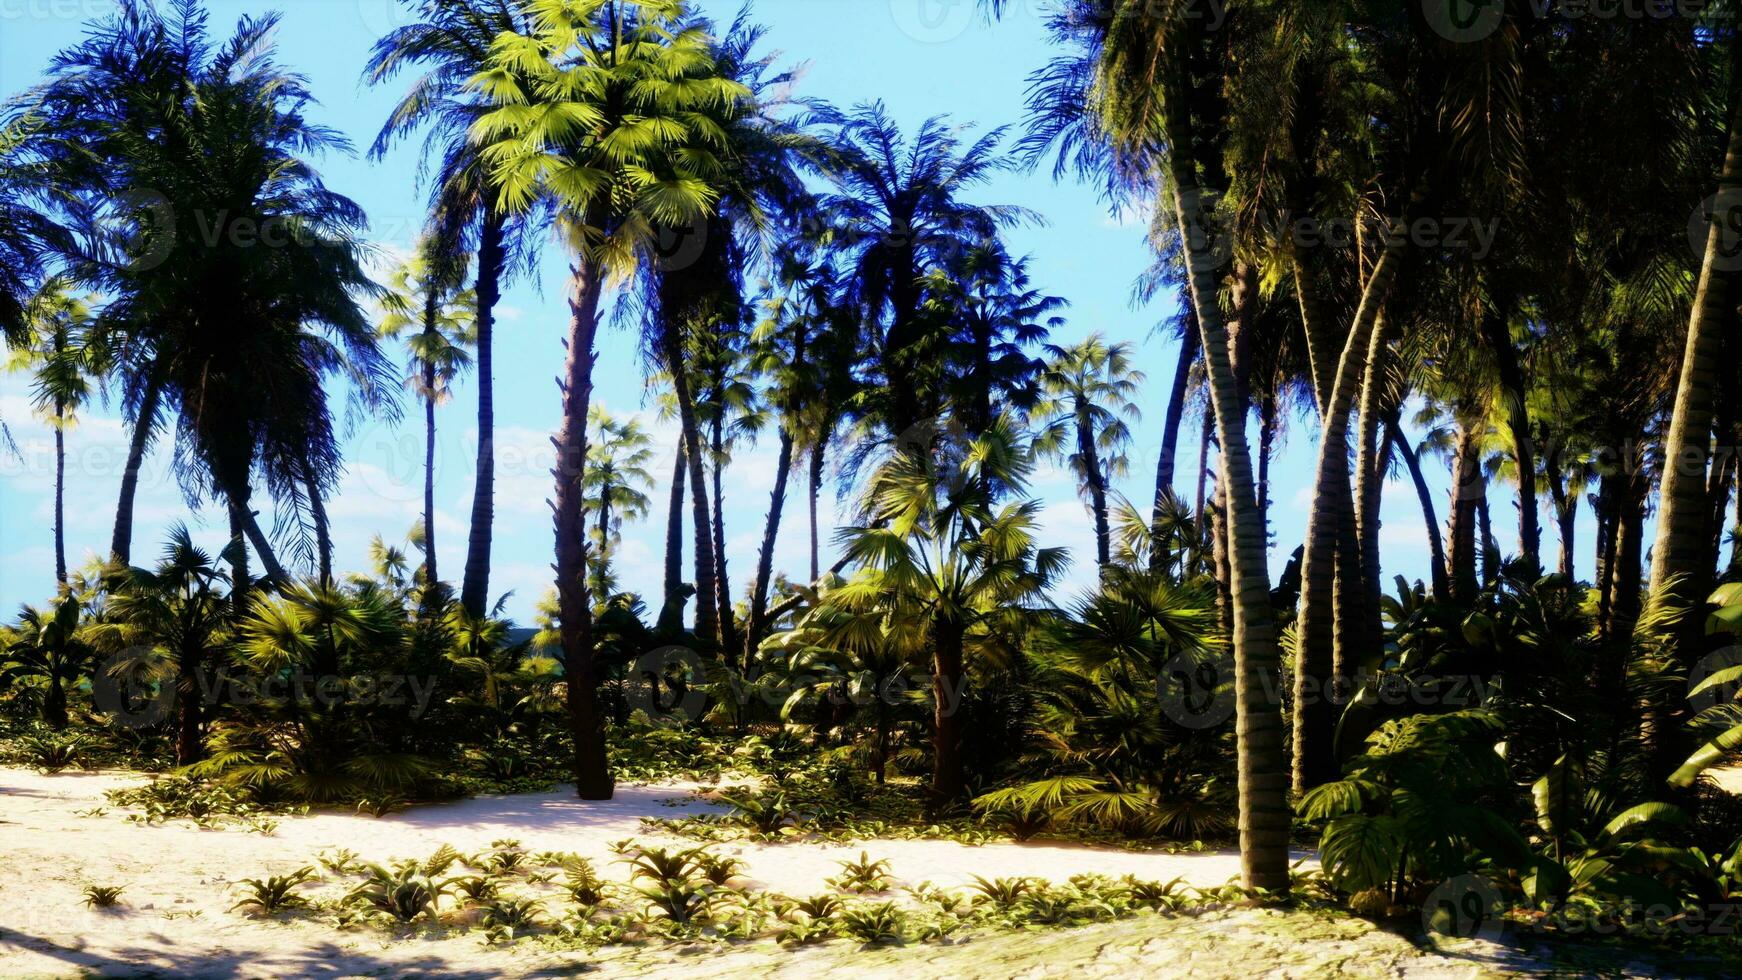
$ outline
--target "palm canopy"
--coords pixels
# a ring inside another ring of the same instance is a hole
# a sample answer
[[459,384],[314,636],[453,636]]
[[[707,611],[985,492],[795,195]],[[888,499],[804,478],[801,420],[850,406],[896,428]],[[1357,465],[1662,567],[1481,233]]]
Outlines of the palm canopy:
[[571,245],[620,275],[627,272],[658,226],[679,227],[712,208],[720,195],[712,182],[722,168],[715,154],[724,136],[706,111],[745,94],[744,87],[711,74],[708,38],[703,29],[685,24],[686,5],[670,0],[531,0],[524,6],[529,31],[504,33],[494,41],[488,67],[467,83],[493,105],[469,130],[499,190],[504,211],[522,213],[544,199],[555,205]]
[[32,401],[39,415],[59,429],[76,424],[78,410],[88,403],[109,366],[110,354],[100,334],[93,331],[97,296],[72,296],[66,279],[52,278],[26,302],[23,318],[24,332],[9,364],[12,369],[33,372]]
[[[1132,439],[1130,424],[1141,416],[1135,400],[1145,376],[1132,366],[1132,346],[1124,341],[1109,345],[1098,332],[1073,346],[1044,345],[1049,358],[1038,379],[1044,395],[1034,414],[1044,422],[1036,436],[1036,450],[1063,456],[1085,487],[1093,473],[1105,482],[1124,474],[1129,463],[1124,451]],[[1074,434],[1077,442],[1065,442],[1067,434]]]
[[416,392],[419,398],[441,404],[449,396],[451,382],[472,362],[467,348],[475,341],[476,294],[459,286],[459,276],[436,250],[435,239],[427,237],[419,242],[418,253],[392,269],[380,298],[380,318],[376,328],[381,338],[406,340],[410,364],[405,384]]
[[[130,2],[79,44],[54,58],[40,108],[65,141],[102,164],[81,171],[94,243],[75,262],[75,273],[115,298],[105,310],[104,325],[123,335],[140,360],[122,367],[123,383],[131,393],[157,377],[178,417],[178,463],[184,487],[194,498],[215,490],[244,512],[256,469],[273,492],[300,508],[309,485],[331,484],[340,465],[335,426],[322,381],[337,374],[352,380],[355,401],[377,411],[391,410],[387,367],[358,298],[373,289],[360,263],[365,218],[355,203],[327,188],[305,155],[350,149],[343,137],[305,118],[311,99],[304,79],[275,65],[271,37],[277,18],[242,18],[230,40],[214,49],[197,5],[179,2],[168,19],[152,5]],[[275,563],[263,533],[250,532],[271,570]]]

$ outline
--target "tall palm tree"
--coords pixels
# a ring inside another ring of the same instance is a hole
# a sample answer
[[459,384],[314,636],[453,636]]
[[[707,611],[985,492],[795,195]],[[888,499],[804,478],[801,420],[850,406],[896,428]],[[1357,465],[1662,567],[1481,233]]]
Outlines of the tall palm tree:
[[464,262],[456,266],[451,255],[442,254],[435,239],[428,236],[419,242],[418,253],[391,271],[381,303],[382,316],[376,330],[383,339],[405,339],[409,368],[405,383],[424,405],[425,437],[424,498],[422,538],[425,552],[424,577],[430,585],[439,581],[434,520],[434,490],[436,439],[436,407],[450,399],[452,381],[472,362],[468,348],[476,342],[477,308],[475,294],[459,285]]
[[92,332],[94,296],[71,296],[65,279],[55,278],[46,282],[25,304],[23,319],[25,334],[16,348],[8,367],[33,373],[33,405],[53,430],[55,443],[54,540],[56,581],[64,587],[67,582],[65,531],[65,432],[77,423],[78,413],[94,394],[94,383],[107,374],[109,357],[101,336]]
[[1131,365],[1131,344],[1122,342],[1109,345],[1101,334],[1097,333],[1070,347],[1049,344],[1044,347],[1049,357],[1039,379],[1044,399],[1035,415],[1044,421],[1036,437],[1036,450],[1064,459],[1076,477],[1080,491],[1087,499],[1094,520],[1097,564],[1104,574],[1111,563],[1109,500],[1111,483],[1129,470],[1126,450],[1131,441],[1130,423],[1141,417],[1134,400],[1146,376]]
[[850,283],[849,297],[862,311],[883,388],[870,394],[870,414],[883,423],[892,437],[904,438],[919,422],[940,417],[945,390],[933,377],[940,366],[937,318],[926,316],[924,278],[933,269],[948,266],[953,256],[993,239],[1001,227],[1038,220],[1032,212],[1015,206],[969,204],[960,196],[1011,166],[1011,158],[997,153],[1005,131],[999,128],[966,143],[943,117],[930,118],[906,137],[881,103],[871,103],[846,114],[826,113],[833,126],[829,138],[838,156],[826,175],[834,190],[818,199],[821,212],[840,243]]
[[1205,151],[1221,138],[1220,123],[1193,110],[1204,103],[1187,63],[1215,45],[1202,19],[1188,16],[1184,3],[1156,6],[1143,0],[1123,0],[1110,4],[1086,1],[1067,3],[1050,21],[1052,32],[1070,50],[1036,73],[1032,90],[1034,118],[1027,144],[1036,155],[1057,147],[1059,171],[1072,168],[1109,176],[1116,184],[1152,186],[1165,174],[1161,190],[1181,236],[1190,299],[1196,313],[1222,465],[1219,493],[1225,501],[1233,639],[1243,880],[1250,887],[1287,890],[1287,842],[1291,818],[1280,700],[1270,682],[1281,662],[1270,603],[1266,534],[1255,496],[1245,422],[1248,403],[1235,374],[1230,337],[1220,303],[1216,182],[1203,179],[1204,168],[1217,166]]
[[373,159],[381,160],[396,141],[422,128],[426,132],[420,166],[436,161],[431,187],[432,221],[446,249],[476,254],[476,332],[478,453],[461,601],[474,618],[483,616],[487,605],[494,510],[494,414],[493,347],[495,312],[503,283],[515,266],[530,264],[533,238],[520,220],[498,206],[497,191],[480,156],[481,146],[468,138],[468,130],[490,106],[467,82],[487,67],[496,36],[524,27],[519,4],[511,0],[405,0],[420,20],[393,29],[377,41],[363,72],[370,84],[384,84],[401,72],[419,67],[424,70],[391,114],[369,150]]
[[600,406],[590,408],[591,436],[586,474],[583,478],[588,513],[596,515],[591,533],[594,597],[601,603],[610,598],[615,584],[610,565],[612,552],[621,539],[621,527],[625,520],[639,520],[647,515],[651,503],[646,491],[654,482],[646,469],[653,458],[652,443],[636,418],[621,420],[613,417]]
[[609,799],[613,788],[603,745],[603,716],[598,709],[586,572],[585,510],[582,486],[600,304],[608,276],[627,274],[655,228],[683,226],[709,213],[718,197],[718,131],[697,124],[698,114],[744,96],[744,87],[712,75],[706,33],[685,23],[687,5],[669,0],[532,0],[524,6],[529,30],[501,34],[493,45],[488,67],[467,83],[494,106],[471,127],[471,137],[480,143],[503,210],[517,214],[547,202],[572,252],[566,362],[562,378],[562,419],[558,432],[554,517],[557,587],[577,791],[583,799]]
[[[312,468],[327,481],[339,468],[337,442],[323,381],[343,372],[379,412],[391,408],[382,391],[389,373],[358,299],[373,289],[360,264],[363,215],[354,202],[328,189],[303,155],[349,149],[342,137],[306,119],[307,81],[276,66],[271,38],[278,18],[243,18],[227,43],[211,47],[198,5],[178,2],[167,19],[153,5],[131,1],[51,63],[41,110],[67,142],[102,165],[83,169],[81,193],[96,202],[98,222],[122,230],[77,259],[74,273],[113,298],[103,313],[107,326],[127,338],[125,349],[151,359],[123,371],[136,429],[152,430],[159,400],[176,414],[182,487],[193,497],[212,493],[225,500],[234,540],[248,539],[273,579],[286,578],[252,505],[256,475],[279,500],[300,504]],[[117,521],[118,555],[129,550],[131,494],[126,492]],[[246,591],[245,552],[238,547],[232,572],[239,592]]]

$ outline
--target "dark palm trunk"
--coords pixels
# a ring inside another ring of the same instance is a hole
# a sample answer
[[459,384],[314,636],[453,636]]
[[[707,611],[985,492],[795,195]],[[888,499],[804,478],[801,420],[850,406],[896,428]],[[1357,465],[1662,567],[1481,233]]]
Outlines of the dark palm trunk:
[[1268,517],[1270,507],[1272,502],[1270,473],[1279,421],[1275,398],[1267,393],[1260,401],[1259,413],[1260,421],[1257,485],[1257,506],[1268,536],[1270,527]]
[[811,451],[808,489],[810,582],[815,583],[820,577],[820,531],[818,515],[818,502],[824,470],[825,448],[820,441]]
[[1643,474],[1636,471],[1621,481],[1617,511],[1616,540],[1611,577],[1611,596],[1609,604],[1609,619],[1604,632],[1615,642],[1624,643],[1630,639],[1642,607],[1644,504],[1647,487]]
[[1526,383],[1505,316],[1490,310],[1482,319],[1482,334],[1495,357],[1518,476],[1518,501],[1521,552],[1527,566],[1534,570],[1541,568],[1540,541],[1536,488],[1535,453],[1526,398]]
[[1191,560],[1194,575],[1201,562],[1201,550],[1210,526],[1207,499],[1207,485],[1209,476],[1208,463],[1209,451],[1212,435],[1211,422],[1207,417],[1203,423],[1200,439],[1197,480],[1193,514],[1195,523],[1194,538]]
[[1077,452],[1083,471],[1081,476],[1089,492],[1095,530],[1097,563],[1103,574],[1110,565],[1110,530],[1105,482],[1097,452],[1093,425],[1086,405],[1081,405],[1076,413]]
[[673,473],[668,505],[664,575],[664,590],[665,600],[668,604],[676,602],[683,585],[682,575],[683,559],[683,505],[685,497],[687,465],[681,438],[674,456]]
[[332,580],[332,540],[321,489],[305,459],[303,467],[304,475],[304,488],[316,532],[318,573],[319,581],[324,587],[330,585]]
[[1564,448],[1558,440],[1551,440],[1545,460],[1545,468],[1547,487],[1555,516],[1559,546],[1557,573],[1570,582],[1575,579],[1575,543],[1574,539],[1577,501],[1569,495],[1563,470]]
[[423,496],[423,527],[425,551],[424,573],[426,584],[432,587],[439,582],[436,549],[436,534],[434,528],[434,494],[436,435],[436,407],[434,395],[435,369],[433,363],[426,363],[423,367],[425,429],[425,466]]
[[1385,424],[1387,437],[1403,461],[1414,485],[1422,512],[1431,558],[1431,577],[1435,598],[1445,599],[1450,595],[1447,577],[1447,562],[1432,494],[1422,469],[1419,457],[1402,432],[1394,412]]
[[177,724],[176,751],[177,764],[184,766],[198,762],[203,756],[203,741],[202,734],[203,716],[202,693],[199,680],[203,658],[202,652],[197,645],[189,645],[180,651],[177,664],[176,693]]
[[[555,441],[558,454],[554,506],[556,573],[568,720],[574,748],[573,766],[577,792],[582,799],[611,799],[614,787],[605,750],[604,720],[598,701],[586,559],[585,496],[581,481],[587,452],[587,427],[603,271],[586,259],[577,259],[572,269],[569,328],[562,391],[563,415]],[[586,225],[598,228],[602,223],[592,219]]]
[[[1386,383],[1393,319],[1383,312],[1376,328],[1376,340],[1364,371],[1358,417],[1359,428],[1355,488],[1355,534],[1359,557],[1354,569],[1359,578],[1358,622],[1351,638],[1353,651],[1345,644],[1338,644],[1347,654],[1338,676],[1348,683],[1355,664],[1348,662],[1357,657],[1364,663],[1379,659],[1384,645],[1382,572],[1380,539],[1387,454],[1381,441],[1381,424],[1388,414]],[[1339,583],[1340,594],[1347,583]]]
[[1200,340],[1195,311],[1187,304],[1186,332],[1182,340],[1166,411],[1162,441],[1158,462],[1155,496],[1152,511],[1152,532],[1158,546],[1151,553],[1152,571],[1167,567],[1172,557],[1162,548],[1164,515],[1167,502],[1173,493],[1179,440],[1191,370],[1200,355]]
[[55,568],[57,582],[64,588],[67,582],[65,547],[64,493],[65,489],[65,466],[64,415],[62,409],[57,404],[55,423],[55,457],[54,530]]
[[493,193],[487,193],[483,204],[476,287],[476,362],[478,387],[478,444],[467,554],[461,593],[462,606],[473,616],[482,616],[488,603],[489,576],[493,535],[494,468],[493,343],[494,309],[500,297],[500,282],[504,264],[503,219],[498,215]]
[[49,684],[40,710],[42,721],[56,731],[64,730],[69,724],[66,695],[63,681],[59,674],[51,670],[48,679]]
[[695,634],[702,643],[720,643],[718,607],[715,595],[715,569],[711,520],[703,458],[705,451],[700,439],[699,425],[680,343],[676,337],[668,335],[665,340],[663,357],[677,399],[684,444],[683,451],[687,464],[692,508],[696,601]]
[[717,603],[720,639],[723,650],[731,650],[737,642],[737,632],[728,575],[723,514],[723,471],[726,464],[723,439],[724,410],[722,405],[721,415],[713,420],[711,433],[713,494],[711,531],[713,536],[713,554],[715,565],[715,595]]
[[230,535],[231,563],[230,574],[232,585],[231,601],[234,612],[239,616],[246,611],[252,582],[248,564],[247,547],[242,512],[244,508],[232,498],[226,501]]
[[932,621],[932,638],[934,646],[933,727],[933,770],[931,790],[932,806],[939,811],[947,810],[962,800],[966,791],[965,775],[961,753],[960,702],[965,693],[962,687],[964,672],[964,630],[962,624],[954,620],[940,617]]
[[1448,553],[1449,571],[1454,596],[1460,603],[1468,603],[1474,599],[1479,589],[1477,570],[1477,509],[1485,494],[1485,478],[1481,471],[1476,431],[1473,426],[1460,425],[1454,465]]
[[1619,541],[1620,515],[1623,477],[1618,473],[1605,473],[1600,477],[1598,494],[1593,501],[1593,509],[1597,517],[1596,574],[1598,597],[1598,625],[1601,638],[1605,640],[1611,639],[1610,629],[1613,621],[1613,604],[1617,562],[1616,557]]
[[128,455],[120,486],[116,517],[111,546],[111,560],[123,565],[130,563],[130,549],[133,527],[134,500],[145,453],[153,433],[162,391],[161,381],[153,370],[146,383],[130,436]]
[[748,621],[746,625],[743,655],[743,670],[747,675],[751,668],[756,648],[766,630],[765,616],[773,563],[773,555],[786,496],[789,473],[792,467],[794,440],[789,431],[783,426],[780,433],[780,447],[776,474],[752,591]]

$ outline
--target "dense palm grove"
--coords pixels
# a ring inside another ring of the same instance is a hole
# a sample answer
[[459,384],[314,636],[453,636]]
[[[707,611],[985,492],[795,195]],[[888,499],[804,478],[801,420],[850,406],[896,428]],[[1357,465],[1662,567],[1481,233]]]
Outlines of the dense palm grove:
[[[264,805],[405,803],[572,781],[582,799],[610,799],[615,780],[752,765],[776,785],[738,808],[760,830],[847,825],[870,814],[953,831],[1149,842],[1237,839],[1250,895],[1290,891],[1290,842],[1319,845],[1326,888],[1368,915],[1419,908],[1442,882],[1480,873],[1515,911],[1607,915],[1631,902],[1697,915],[1742,894],[1742,806],[1705,776],[1741,747],[1741,568],[1735,215],[1742,211],[1742,47],[1726,4],[1692,17],[1563,18],[1515,4],[1461,35],[1430,4],[1243,1],[1211,19],[1182,2],[1061,0],[1052,13],[1057,59],[1035,68],[1027,120],[977,135],[940,117],[904,132],[877,102],[846,108],[798,99],[749,16],[718,23],[681,0],[404,0],[415,19],[380,39],[362,77],[410,87],[368,152],[422,139],[430,210],[415,256],[382,277],[368,272],[365,214],[322,182],[318,160],[351,144],[317,122],[303,79],[274,59],[270,15],[215,34],[195,0],[129,0],[8,104],[0,145],[0,308],[10,349],[60,447],[101,392],[120,402],[131,444],[111,541],[103,564],[69,569],[57,510],[53,598],[22,610],[0,640],[8,752],[51,769],[81,761],[175,770],[185,789]],[[492,608],[492,345],[502,287],[560,247],[569,269],[553,510],[555,580],[532,638]],[[1154,214],[1143,296],[1180,293],[1178,371],[1147,370],[1129,342],[1061,339],[1065,308],[1007,247],[1006,232],[1042,216],[982,199],[988,177],[1019,166],[1095,182],[1114,206]],[[414,413],[432,461],[454,378],[475,371],[480,448],[464,569],[436,568],[431,481],[408,542],[377,541],[366,573],[335,570],[325,504],[339,482],[348,417]],[[592,399],[601,327],[617,305],[639,326],[638,359],[682,437],[669,447]],[[185,498],[227,514],[227,547],[134,542],[133,505],[142,459],[169,451]],[[731,567],[722,521],[733,453],[754,439],[778,444],[776,479],[752,565]],[[1273,541],[1271,465],[1291,427],[1316,460],[1305,541]],[[1432,578],[1386,585],[1378,517],[1383,493],[1414,491]],[[621,593],[612,567],[625,521],[666,519],[663,595]],[[1030,481],[1050,461],[1075,475],[1094,539],[1047,540]],[[854,502],[835,567],[821,566],[817,504],[832,482]],[[1159,460],[1130,455],[1139,408],[1166,420]],[[808,515],[809,568],[776,569],[775,545]],[[1095,563],[1097,587],[1074,597],[1056,585],[1072,556]],[[1154,499],[1126,500],[1115,482],[1155,465]],[[1213,472],[1176,488],[1176,458],[1195,453]],[[1450,468],[1449,502],[1429,490],[1433,468]],[[1575,540],[1580,512],[1594,516],[1595,542]],[[1180,445],[1195,412],[1203,442]]]

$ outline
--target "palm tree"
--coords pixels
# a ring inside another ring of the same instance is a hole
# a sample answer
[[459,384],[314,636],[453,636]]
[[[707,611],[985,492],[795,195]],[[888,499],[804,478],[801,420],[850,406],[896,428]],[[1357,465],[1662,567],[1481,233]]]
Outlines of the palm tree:
[[549,205],[572,252],[566,360],[562,380],[562,420],[555,441],[558,456],[554,500],[557,587],[577,791],[583,799],[608,799],[613,794],[598,709],[587,589],[584,496],[580,484],[586,457],[586,431],[602,295],[608,275],[626,275],[654,228],[683,226],[708,213],[719,196],[713,182],[719,171],[717,132],[694,115],[744,96],[743,86],[709,75],[709,44],[703,31],[684,24],[687,6],[672,0],[531,0],[525,6],[528,31],[503,33],[495,40],[488,66],[467,83],[494,106],[470,128],[498,191],[500,209],[520,214],[543,202]]
[[933,656],[933,768],[930,792],[934,808],[945,809],[959,803],[968,787],[961,750],[967,650],[991,637],[1008,636],[1026,613],[1022,605],[1040,594],[1069,560],[1063,550],[1036,546],[1038,501],[1028,500],[999,505],[993,500],[994,486],[1020,496],[1033,463],[1007,417],[964,445],[940,447],[950,461],[945,466],[917,451],[896,452],[873,476],[863,496],[867,524],[841,531],[849,557],[861,568],[830,601],[856,615],[879,609],[905,629],[920,631]]
[[424,404],[425,428],[424,507],[422,536],[425,553],[424,575],[428,584],[438,582],[434,517],[434,487],[436,439],[436,407],[450,398],[452,381],[472,362],[467,348],[476,342],[476,295],[460,286],[463,261],[458,269],[452,265],[451,257],[440,253],[432,236],[420,240],[417,254],[393,269],[381,300],[382,316],[376,330],[383,339],[406,339],[409,368],[405,383]]
[[8,366],[13,370],[27,370],[33,373],[34,406],[54,431],[55,447],[54,535],[56,581],[63,587],[67,584],[64,501],[65,489],[65,431],[77,424],[77,414],[93,394],[93,382],[107,373],[109,356],[100,337],[92,332],[94,296],[76,297],[69,294],[67,281],[55,277],[44,284],[25,304],[23,320],[26,333]]
[[872,103],[847,114],[828,114],[835,127],[829,139],[839,158],[826,174],[835,191],[820,198],[819,207],[840,246],[850,282],[849,299],[860,308],[878,364],[883,390],[869,394],[871,412],[896,438],[906,438],[919,422],[941,416],[944,386],[927,380],[937,370],[936,317],[926,316],[924,278],[929,271],[950,266],[955,256],[992,239],[1003,226],[1037,220],[1031,211],[1008,205],[974,205],[960,200],[963,193],[1011,166],[1011,158],[997,154],[1005,130],[996,129],[967,144],[942,117],[930,118],[906,138],[881,103]]
[[67,727],[67,688],[88,670],[94,655],[83,619],[83,608],[80,596],[65,590],[46,611],[27,605],[20,608],[18,624],[6,630],[8,642],[4,646],[6,659],[0,663],[0,676],[9,681],[16,677],[41,677],[46,687],[40,711],[42,721],[57,730]]
[[[174,686],[177,717],[176,758],[179,765],[190,765],[204,756],[205,706],[205,671],[215,668],[214,659],[221,655],[237,610],[224,591],[232,584],[221,567],[229,555],[213,556],[195,546],[185,525],[172,528],[159,563],[152,569],[134,567],[120,570],[109,584],[110,624],[102,628],[109,646],[135,649],[145,647],[167,659]],[[122,660],[111,669],[150,672],[152,664]]]
[[1124,342],[1108,345],[1101,334],[1095,333],[1069,348],[1049,343],[1045,349],[1050,358],[1040,374],[1040,385],[1045,397],[1035,415],[1045,421],[1036,436],[1036,450],[1063,459],[1078,479],[1079,491],[1088,499],[1095,526],[1097,564],[1104,574],[1111,562],[1109,496],[1111,483],[1129,470],[1125,451],[1131,440],[1130,424],[1140,417],[1134,398],[1146,376],[1131,366],[1131,345]]
[[618,420],[610,415],[599,405],[591,408],[591,431],[588,465],[583,479],[587,513],[596,515],[592,533],[593,594],[600,604],[609,599],[614,588],[614,578],[611,573],[611,552],[620,539],[623,521],[645,519],[651,505],[646,489],[654,483],[646,468],[653,458],[652,443],[637,419]]
[[[302,115],[310,99],[305,80],[276,66],[271,39],[278,18],[243,19],[230,41],[214,49],[207,42],[203,15],[194,4],[178,5],[167,21],[152,5],[129,3],[79,44],[53,59],[40,110],[67,143],[101,164],[83,169],[81,193],[100,201],[101,221],[124,229],[77,258],[75,274],[113,298],[104,311],[105,326],[127,339],[120,349],[149,359],[122,372],[141,455],[162,402],[176,412],[182,481],[190,496],[217,495],[226,501],[234,541],[247,537],[275,581],[286,577],[251,505],[256,474],[277,498],[306,506],[303,488],[329,482],[339,467],[337,441],[323,386],[326,377],[341,372],[354,382],[354,393],[380,414],[392,408],[383,393],[388,372],[358,298],[373,289],[359,262],[364,216],[352,201],[326,188],[303,154],[349,148],[345,140]],[[132,491],[123,489],[114,552],[124,556],[130,547]],[[232,576],[239,594],[247,584],[245,551],[237,548]]]
[[[1707,483],[1717,373],[1729,316],[1723,262],[1735,252],[1734,219],[1742,210],[1742,99],[1732,93],[1727,145],[1712,204],[1674,402],[1664,446],[1665,463],[1661,477],[1656,541],[1652,550],[1651,597],[1664,609],[1695,607],[1712,572],[1708,553],[1712,510]],[[1732,35],[1727,42],[1732,69],[1742,65],[1742,41]],[[1678,652],[1683,664],[1692,664],[1701,650],[1696,644],[1682,644]],[[1694,624],[1700,617],[1687,617]]]
[[377,41],[363,74],[370,84],[383,84],[408,68],[425,68],[389,117],[370,149],[371,157],[380,161],[395,141],[423,128],[426,132],[421,163],[437,160],[431,188],[433,224],[446,250],[476,253],[476,330],[478,451],[466,562],[460,600],[475,618],[483,615],[487,602],[494,513],[494,451],[493,344],[495,312],[503,281],[515,266],[530,263],[533,238],[519,219],[498,207],[497,192],[480,155],[481,146],[468,138],[468,130],[490,106],[466,83],[487,67],[493,43],[501,32],[523,29],[519,5],[511,0],[414,0],[420,21],[395,28]]
[[1217,47],[1201,18],[1187,17],[1182,3],[1155,10],[1144,0],[1122,0],[1112,5],[1085,0],[1065,5],[1050,21],[1055,36],[1072,50],[1038,72],[1032,90],[1034,118],[1027,144],[1036,155],[1058,146],[1058,167],[1108,175],[1116,182],[1152,185],[1164,174],[1166,202],[1179,231],[1191,302],[1196,314],[1223,469],[1217,491],[1223,497],[1233,625],[1243,879],[1248,887],[1287,891],[1287,838],[1291,822],[1280,702],[1268,680],[1279,668],[1280,656],[1270,604],[1266,533],[1256,499],[1245,422],[1248,402],[1234,370],[1232,345],[1220,302],[1216,183],[1201,175],[1217,163],[1204,151],[1223,137],[1220,120],[1199,118],[1193,107],[1214,101],[1214,94],[1196,90],[1187,61]]

